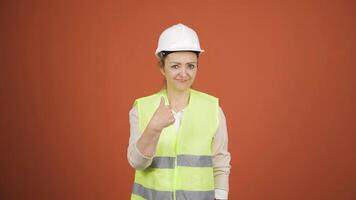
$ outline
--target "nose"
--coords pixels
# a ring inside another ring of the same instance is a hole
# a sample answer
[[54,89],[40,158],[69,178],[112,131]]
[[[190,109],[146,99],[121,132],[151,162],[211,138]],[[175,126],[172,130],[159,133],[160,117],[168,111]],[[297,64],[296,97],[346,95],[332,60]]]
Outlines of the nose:
[[188,70],[184,67],[182,67],[180,73],[181,77],[185,77],[184,78],[188,76],[187,71]]

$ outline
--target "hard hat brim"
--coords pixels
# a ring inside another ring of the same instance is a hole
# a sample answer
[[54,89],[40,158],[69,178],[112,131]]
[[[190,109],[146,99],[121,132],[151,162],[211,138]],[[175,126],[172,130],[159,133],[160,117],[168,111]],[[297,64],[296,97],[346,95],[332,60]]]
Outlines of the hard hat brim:
[[161,50],[163,49],[157,49],[155,53],[155,56],[159,58],[158,54],[163,51],[174,52],[182,52],[186,51],[191,52],[189,51],[197,52],[201,53],[205,51],[202,49],[185,48],[183,48],[181,49],[167,49]]

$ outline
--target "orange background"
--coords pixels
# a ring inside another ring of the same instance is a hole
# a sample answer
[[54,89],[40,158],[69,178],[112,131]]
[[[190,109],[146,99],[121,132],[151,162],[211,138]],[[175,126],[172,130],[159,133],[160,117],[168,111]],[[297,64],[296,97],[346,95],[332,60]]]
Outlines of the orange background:
[[195,88],[219,97],[227,118],[232,165],[230,188],[230,199],[249,200],[316,200],[345,200],[356,199],[355,116],[355,71],[356,34],[355,1],[262,1],[218,1],[214,0],[188,1],[131,1],[127,0],[97,1],[4,1],[0,2],[1,45],[0,71],[1,117],[1,136],[0,140],[1,164],[0,199],[52,199],[129,199],[134,172],[127,162],[126,153],[129,135],[128,113],[135,98],[153,93],[161,87],[163,79],[157,67],[154,52],[159,34],[168,26],[180,22],[192,27],[198,32],[202,46],[206,51],[201,57]]

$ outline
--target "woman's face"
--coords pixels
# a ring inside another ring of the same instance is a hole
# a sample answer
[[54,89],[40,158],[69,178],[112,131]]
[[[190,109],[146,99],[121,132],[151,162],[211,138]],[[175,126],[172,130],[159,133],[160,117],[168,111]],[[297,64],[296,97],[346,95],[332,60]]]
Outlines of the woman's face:
[[165,64],[163,68],[161,66],[161,72],[165,77],[167,81],[167,88],[179,91],[184,91],[189,89],[193,83],[195,79],[197,71],[198,60],[197,55],[193,52],[175,52],[167,55],[165,60]]

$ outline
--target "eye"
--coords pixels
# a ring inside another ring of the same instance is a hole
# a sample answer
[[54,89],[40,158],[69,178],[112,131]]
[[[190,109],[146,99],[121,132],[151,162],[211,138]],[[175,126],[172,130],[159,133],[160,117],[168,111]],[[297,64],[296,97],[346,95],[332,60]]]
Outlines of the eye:
[[172,65],[171,68],[176,69],[180,68],[179,67],[178,65]]
[[194,64],[190,64],[187,66],[191,69],[194,69],[195,67],[195,65]]

